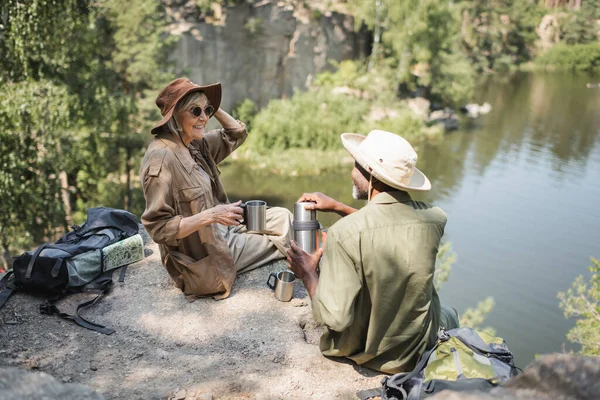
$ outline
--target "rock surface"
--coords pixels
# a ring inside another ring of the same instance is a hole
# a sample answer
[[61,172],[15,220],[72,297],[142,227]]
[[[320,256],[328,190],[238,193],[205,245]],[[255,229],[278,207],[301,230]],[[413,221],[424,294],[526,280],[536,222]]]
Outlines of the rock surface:
[[103,396],[94,391],[89,388],[79,384],[66,383],[60,382],[48,374],[42,373],[30,373],[24,370],[16,368],[0,368],[0,400],[28,399],[29,400],[104,400]]
[[[286,263],[278,262],[237,277],[231,298],[220,301],[203,298],[189,304],[179,289],[175,288],[160,261],[158,247],[153,243],[148,246],[153,255],[129,267],[124,284],[116,281],[113,290],[97,304],[81,313],[84,317],[115,329],[116,333],[108,336],[87,330],[56,316],[41,315],[38,307],[44,298],[18,293],[13,295],[0,312],[0,367],[14,367],[52,375],[61,383],[86,385],[108,399],[172,399],[185,394],[185,399],[263,399],[352,398],[356,390],[378,386],[382,375],[346,362],[328,360],[319,353],[318,344],[321,328],[314,323],[309,300],[301,284],[296,285],[293,304],[276,301],[266,284],[268,274],[286,268]],[[70,298],[61,305],[67,311],[83,299]]]
[[[282,260],[238,277],[231,297],[222,301],[202,299],[189,303],[173,284],[161,264],[157,246],[152,242],[146,249],[150,255],[145,259],[130,266],[124,283],[115,282],[113,290],[95,306],[83,312],[84,317],[116,329],[116,333],[108,336],[87,330],[57,317],[38,314],[42,298],[16,293],[0,311],[0,399],[90,400],[103,399],[169,399],[190,400],[233,399],[354,399],[356,391],[380,386],[382,375],[342,360],[327,359],[319,353],[318,344],[322,329],[312,318],[310,302],[302,285],[296,284],[293,301],[286,303],[277,301],[265,284],[270,273],[287,268]],[[490,393],[440,393],[431,400],[490,400],[494,399],[585,400],[600,399],[600,359],[552,353],[533,362],[522,375]],[[88,295],[78,295],[61,302],[60,307],[69,312]]]
[[355,33],[353,17],[335,12],[322,13],[299,12],[302,2],[295,5],[282,2],[260,2],[242,1],[234,6],[218,10],[218,21],[207,18],[189,1],[163,0],[168,13],[174,20],[172,31],[181,36],[172,57],[178,71],[183,71],[191,80],[200,84],[220,81],[223,85],[222,107],[228,111],[248,97],[262,107],[272,98],[292,97],[294,89],[305,89],[312,78],[329,67],[330,60],[337,61],[362,57],[368,53],[369,39],[366,29]]

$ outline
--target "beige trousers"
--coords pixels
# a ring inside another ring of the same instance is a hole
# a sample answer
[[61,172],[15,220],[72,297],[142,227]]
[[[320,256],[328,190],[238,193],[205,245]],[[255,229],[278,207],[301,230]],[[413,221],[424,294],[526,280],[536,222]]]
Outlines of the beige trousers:
[[245,225],[227,227],[220,225],[232,255],[238,274],[245,273],[275,260],[286,258],[292,236],[292,224],[293,214],[288,210],[281,207],[271,207],[266,210],[266,227],[265,231],[257,232],[248,232]]

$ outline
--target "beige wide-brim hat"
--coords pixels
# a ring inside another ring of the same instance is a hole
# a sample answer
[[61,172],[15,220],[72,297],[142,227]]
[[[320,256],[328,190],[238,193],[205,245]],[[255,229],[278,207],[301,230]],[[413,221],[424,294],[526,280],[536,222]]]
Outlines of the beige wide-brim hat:
[[417,155],[410,143],[400,136],[393,133],[379,130],[373,130],[366,136],[353,133],[342,133],[341,139],[344,146],[356,161],[360,165],[375,178],[391,187],[402,190],[417,191],[427,191],[431,189],[431,184],[427,177],[416,167]]

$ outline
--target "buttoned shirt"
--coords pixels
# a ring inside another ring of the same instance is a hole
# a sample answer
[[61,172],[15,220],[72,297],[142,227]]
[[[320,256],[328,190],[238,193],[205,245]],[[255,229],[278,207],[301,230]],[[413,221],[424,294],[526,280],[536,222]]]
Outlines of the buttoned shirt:
[[321,336],[320,349],[325,356],[343,356],[351,359],[358,364],[387,373],[394,373],[412,370],[421,354],[435,342],[440,319],[440,302],[433,285],[433,280],[436,257],[446,222],[446,215],[441,209],[419,201],[413,201],[408,193],[400,191],[380,192],[365,207],[343,218],[330,227],[320,267],[320,277],[312,303],[314,319],[326,325],[328,330]]
[[229,201],[219,177],[220,172],[217,165],[243,143],[247,136],[245,125],[240,122],[242,127],[237,129],[219,129],[208,132],[202,140],[193,140],[187,148],[176,135],[166,132],[159,133],[147,148],[140,170],[142,185],[146,202],[146,208],[142,216],[142,222],[155,242],[159,244],[162,261],[175,283],[187,296],[206,296],[213,295],[217,298],[223,298],[228,296],[236,275],[236,271],[231,253],[222,232],[216,224],[210,224],[181,239],[176,238],[181,219]]

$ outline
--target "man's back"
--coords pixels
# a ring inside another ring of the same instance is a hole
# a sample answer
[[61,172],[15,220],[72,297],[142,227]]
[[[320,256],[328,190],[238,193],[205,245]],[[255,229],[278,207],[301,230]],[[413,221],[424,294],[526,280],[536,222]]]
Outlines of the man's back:
[[406,192],[394,191],[378,194],[362,209],[340,220],[329,229],[327,243],[321,264],[319,283],[313,301],[314,319],[330,327],[321,339],[321,350],[325,356],[344,356],[368,367],[390,373],[394,373],[412,369],[420,354],[433,343],[439,326],[440,304],[433,285],[433,279],[436,256],[446,221],[446,215],[441,209],[422,202],[412,201]]

